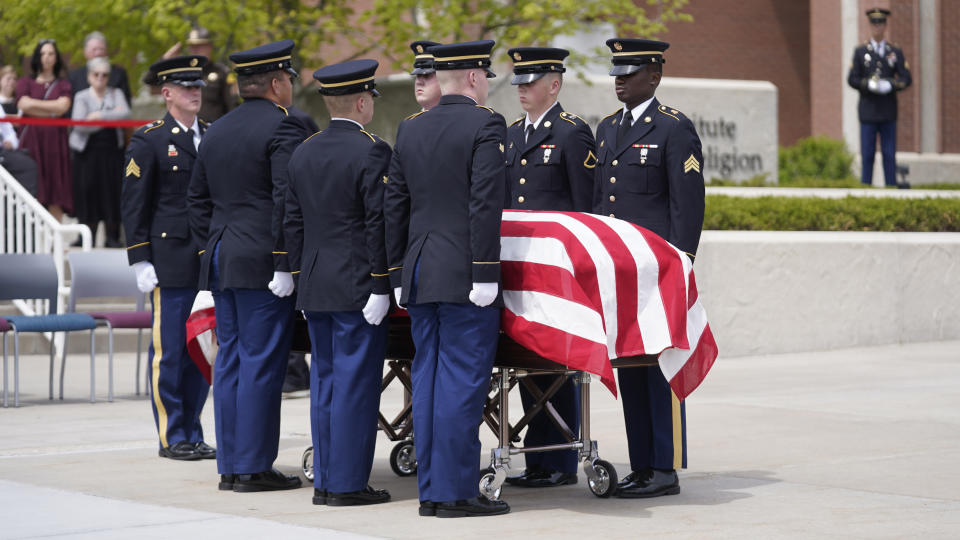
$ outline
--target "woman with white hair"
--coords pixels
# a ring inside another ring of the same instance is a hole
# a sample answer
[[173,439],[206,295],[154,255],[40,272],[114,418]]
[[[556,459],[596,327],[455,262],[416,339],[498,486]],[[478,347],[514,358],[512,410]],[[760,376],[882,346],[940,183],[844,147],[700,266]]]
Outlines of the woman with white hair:
[[[120,222],[120,201],[124,138],[122,129],[93,126],[75,126],[69,137],[70,146],[76,153],[76,174],[74,180],[74,197],[75,215],[81,223],[88,225],[95,238],[99,222],[104,220],[106,232],[106,247],[122,247],[119,236]],[[87,62],[88,88],[77,93],[74,100],[72,118],[76,120],[113,120],[129,118],[130,109],[122,90],[107,86],[111,68],[110,63],[105,57],[95,57]]]

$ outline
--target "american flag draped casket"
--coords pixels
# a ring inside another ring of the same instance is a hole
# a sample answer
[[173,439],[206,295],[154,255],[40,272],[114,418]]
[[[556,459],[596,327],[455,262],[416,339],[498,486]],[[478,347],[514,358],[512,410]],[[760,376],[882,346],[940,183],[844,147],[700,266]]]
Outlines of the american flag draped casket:
[[[701,383],[718,355],[717,347],[698,297],[691,260],[682,252],[652,232],[622,220],[585,213],[504,210],[501,231],[501,260],[505,307],[500,329],[519,345],[555,363],[597,375],[612,393],[617,394],[611,359],[659,354],[658,365],[679,399],[684,399]],[[211,339],[214,326],[212,301],[203,296],[187,323],[189,352],[207,376],[216,351]]]

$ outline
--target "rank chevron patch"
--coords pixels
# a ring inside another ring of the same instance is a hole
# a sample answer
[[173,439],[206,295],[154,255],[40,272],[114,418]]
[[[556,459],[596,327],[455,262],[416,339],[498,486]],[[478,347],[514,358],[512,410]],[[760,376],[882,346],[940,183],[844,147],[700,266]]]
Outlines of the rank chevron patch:
[[694,170],[699,173],[701,170],[700,163],[692,153],[684,163],[684,173],[691,171],[689,170]]
[[140,167],[136,164],[135,159],[131,157],[130,161],[127,166],[125,171],[125,175],[129,177],[130,175],[134,176],[138,178],[140,177],[141,171]]

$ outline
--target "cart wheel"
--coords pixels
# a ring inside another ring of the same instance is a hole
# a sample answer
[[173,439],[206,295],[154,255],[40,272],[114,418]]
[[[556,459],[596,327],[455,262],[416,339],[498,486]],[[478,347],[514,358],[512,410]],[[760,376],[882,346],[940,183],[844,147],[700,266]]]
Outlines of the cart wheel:
[[309,446],[303,453],[302,458],[302,471],[307,480],[312,482],[314,478],[313,463],[313,447]]
[[[502,480],[498,481],[497,478],[497,471],[491,466],[480,471],[479,490],[481,494],[492,500],[499,500],[502,489]],[[505,472],[503,476],[505,477]]]
[[617,487],[618,479],[616,471],[613,465],[606,461],[598,459],[591,464],[596,475],[595,479],[588,475],[587,482],[591,492],[598,497],[607,498],[614,494]]
[[415,447],[413,441],[402,441],[393,447],[390,457],[390,465],[395,474],[402,477],[410,476],[416,473],[417,469],[417,463]]

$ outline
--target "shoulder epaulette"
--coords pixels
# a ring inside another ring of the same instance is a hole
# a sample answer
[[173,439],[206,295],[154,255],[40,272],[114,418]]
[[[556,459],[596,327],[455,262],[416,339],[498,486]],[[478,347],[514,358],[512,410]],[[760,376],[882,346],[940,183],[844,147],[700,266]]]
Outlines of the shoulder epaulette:
[[525,117],[521,117],[517,119],[517,120],[510,124],[510,126],[513,126],[521,122],[525,119]]
[[362,129],[359,131],[364,134],[370,138],[372,142],[377,142],[377,138],[373,135]]
[[567,112],[565,111],[560,113],[560,118],[577,126],[577,122],[574,120],[579,120],[584,123],[587,123],[583,118],[573,113]]
[[658,107],[658,111],[665,115],[673,118],[678,121],[680,121],[680,119],[677,115],[682,113],[675,109],[669,108],[662,104]]
[[412,119],[427,112],[426,110],[423,110],[408,116],[408,117],[405,118],[404,121]]
[[305,143],[315,136],[323,132],[322,131],[322,130],[311,135],[304,140]]
[[622,108],[602,118],[601,121],[605,120],[613,116],[619,115],[622,113],[623,109]]
[[284,107],[278,104],[274,104],[284,113],[285,116],[289,116],[288,110]]
[[488,111],[492,114],[493,114],[497,113],[491,108],[481,105],[477,104],[476,107],[484,109]]
[[146,133],[154,129],[156,129],[164,125],[164,121],[161,119],[149,124],[142,129],[144,129],[143,133]]

